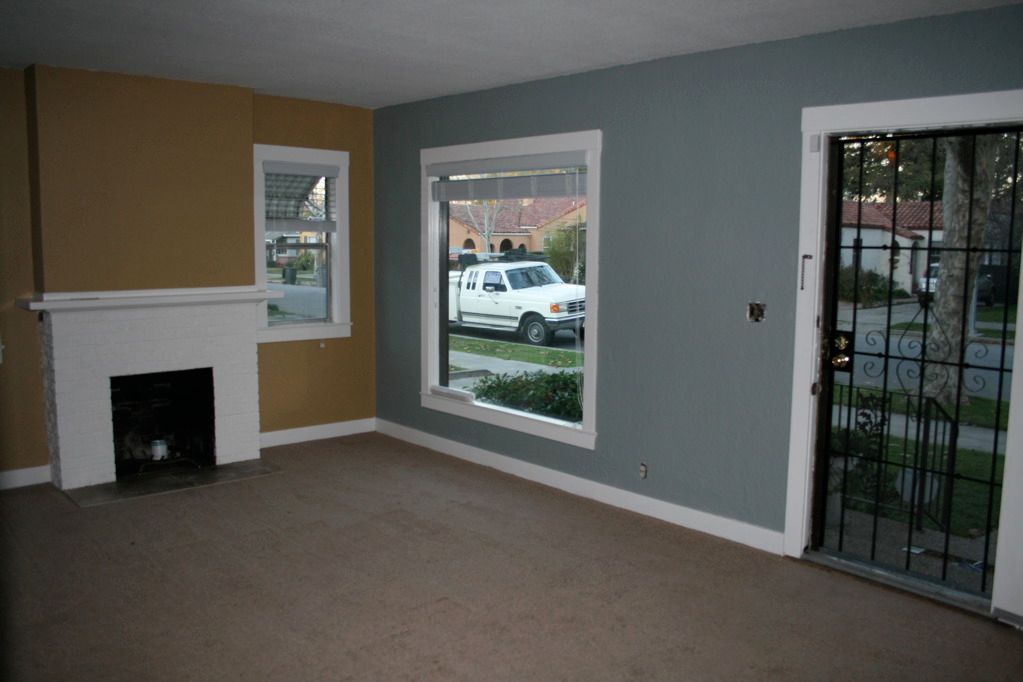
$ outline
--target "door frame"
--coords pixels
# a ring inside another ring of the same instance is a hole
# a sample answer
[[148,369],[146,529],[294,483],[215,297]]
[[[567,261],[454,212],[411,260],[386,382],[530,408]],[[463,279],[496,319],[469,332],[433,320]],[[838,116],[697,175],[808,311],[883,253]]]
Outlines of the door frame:
[[[802,112],[802,158],[800,215],[790,436],[784,543],[784,554],[800,558],[807,552],[811,538],[813,503],[813,473],[817,440],[821,335],[824,300],[826,218],[828,194],[829,135],[862,132],[904,131],[1023,122],[1023,89],[985,93],[804,108]],[[997,553],[991,604],[994,616],[1023,626],[1023,376],[1012,383],[1001,506]],[[1018,523],[1004,523],[1005,519],[1016,519]]]

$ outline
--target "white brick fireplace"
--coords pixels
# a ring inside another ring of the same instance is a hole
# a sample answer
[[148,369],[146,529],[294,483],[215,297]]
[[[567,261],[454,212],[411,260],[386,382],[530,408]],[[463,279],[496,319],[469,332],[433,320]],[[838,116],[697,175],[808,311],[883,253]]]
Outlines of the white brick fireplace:
[[104,292],[95,295],[60,294],[23,302],[24,307],[42,312],[43,372],[52,483],[63,490],[110,482],[116,480],[110,377],[212,367],[214,392],[215,458],[217,465],[259,458],[258,374],[256,337],[258,302],[267,298],[267,292],[244,288],[219,290],[151,290],[140,292]]

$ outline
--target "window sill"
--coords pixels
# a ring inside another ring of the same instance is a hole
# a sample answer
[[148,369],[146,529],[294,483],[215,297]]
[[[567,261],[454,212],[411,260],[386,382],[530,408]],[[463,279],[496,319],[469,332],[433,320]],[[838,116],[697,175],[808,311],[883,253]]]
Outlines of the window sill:
[[591,450],[595,449],[596,432],[584,430],[582,426],[559,420],[540,416],[526,416],[519,412],[497,406],[431,393],[422,393],[421,398],[422,407],[494,425],[582,448]]
[[265,343],[342,338],[350,337],[352,325],[349,321],[348,323],[331,323],[327,324],[319,323],[302,324],[298,323],[292,325],[272,327],[264,327],[257,330],[257,343]]

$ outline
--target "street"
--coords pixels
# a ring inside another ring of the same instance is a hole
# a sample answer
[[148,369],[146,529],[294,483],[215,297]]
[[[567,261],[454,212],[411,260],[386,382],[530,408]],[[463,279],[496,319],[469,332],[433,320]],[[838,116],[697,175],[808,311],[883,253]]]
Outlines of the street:
[[[924,339],[920,332],[894,329],[889,337],[885,335],[888,323],[888,307],[883,307],[856,310],[853,368],[852,379],[855,386],[883,387],[902,392],[919,393],[921,378],[921,364],[919,359]],[[1014,353],[1014,344],[1010,342],[1003,347],[997,340],[987,339],[968,342],[963,362],[969,366],[963,372],[962,390],[969,396],[994,398],[999,394],[1000,366],[1009,371],[1002,378],[1001,394],[1004,400],[1009,400]],[[921,307],[915,302],[892,305],[890,324],[915,322],[922,323],[923,317]],[[839,329],[850,329],[853,323],[853,308],[843,303],[839,309]],[[884,357],[872,357],[888,353],[887,364]]]
[[284,298],[274,299],[268,303],[275,305],[288,319],[326,319],[326,287],[272,283],[268,283],[266,288],[270,291],[284,292]]

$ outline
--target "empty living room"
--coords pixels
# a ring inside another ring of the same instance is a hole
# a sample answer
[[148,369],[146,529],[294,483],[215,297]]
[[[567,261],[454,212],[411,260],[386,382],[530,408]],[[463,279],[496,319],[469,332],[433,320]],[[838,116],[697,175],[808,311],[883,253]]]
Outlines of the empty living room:
[[0,11],[0,675],[9,680],[389,680],[1018,679],[1023,668],[1023,382],[1014,381],[1014,337],[1023,254],[1023,5],[995,0],[685,2],[294,2],[77,3],[65,0],[10,0]]

